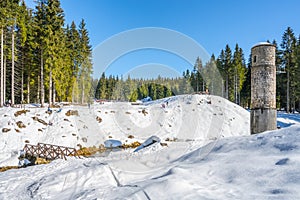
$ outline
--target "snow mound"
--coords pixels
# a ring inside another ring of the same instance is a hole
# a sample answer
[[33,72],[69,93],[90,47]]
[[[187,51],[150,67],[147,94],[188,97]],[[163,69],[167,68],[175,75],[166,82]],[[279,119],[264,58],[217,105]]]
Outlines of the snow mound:
[[[0,151],[0,166],[11,165],[16,165],[18,153],[26,143],[35,144],[40,143],[45,143],[76,148],[80,146],[98,146],[108,139],[114,139],[119,140],[123,143],[130,143],[136,141],[142,142],[146,139],[153,135],[158,136],[162,141],[175,139],[180,142],[191,141],[202,141],[201,146],[211,141],[223,137],[245,135],[249,135],[249,112],[242,108],[220,97],[207,95],[181,95],[153,101],[149,101],[141,105],[132,105],[127,102],[105,102],[104,104],[94,105],[90,108],[86,106],[66,106],[61,109],[57,108],[51,109],[52,113],[47,112],[47,108],[32,107],[31,105],[25,105],[28,112],[15,116],[16,112],[22,110],[15,108],[1,108],[0,111],[1,120],[0,125],[0,130],[9,129],[9,131],[0,133]],[[77,115],[69,115],[74,112]],[[21,129],[18,125],[22,125]]]

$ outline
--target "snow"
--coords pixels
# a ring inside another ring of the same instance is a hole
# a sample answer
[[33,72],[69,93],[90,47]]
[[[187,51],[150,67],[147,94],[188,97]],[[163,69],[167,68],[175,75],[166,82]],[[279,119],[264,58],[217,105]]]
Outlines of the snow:
[[269,45],[273,46],[274,45],[268,42],[260,42],[256,44],[251,48],[262,45],[266,45],[271,46]]
[[[145,103],[141,105],[134,105],[124,102],[105,103],[100,105],[94,105],[90,108],[81,106],[63,107],[60,113],[46,114],[46,108],[27,108],[31,111],[15,118],[14,113],[20,109],[6,108],[0,108],[1,119],[0,128],[11,128],[9,132],[0,134],[0,166],[17,165],[19,151],[23,148],[25,140],[29,140],[32,145],[41,142],[78,148],[77,144],[84,146],[98,146],[108,139],[119,140],[124,143],[130,143],[134,141],[144,142],[150,136],[155,135],[169,146],[163,146],[157,142],[136,152],[132,149],[105,152],[97,154],[92,157],[78,159],[70,157],[66,160],[56,160],[46,165],[40,165],[19,169],[14,169],[0,173],[0,199],[299,199],[300,171],[300,138],[298,134],[300,130],[300,114],[290,114],[278,113],[278,124],[282,129],[270,131],[255,135],[250,135],[249,124],[249,112],[238,106],[220,97],[203,95],[183,95]],[[47,126],[31,119],[35,115],[47,122],[53,120],[53,126]],[[27,126],[18,132],[15,131],[17,121],[21,121]],[[67,110],[78,110],[79,116],[65,116]],[[97,116],[103,120],[99,123],[95,120]],[[161,106],[167,102],[169,106]],[[127,138],[131,134],[135,138]]]

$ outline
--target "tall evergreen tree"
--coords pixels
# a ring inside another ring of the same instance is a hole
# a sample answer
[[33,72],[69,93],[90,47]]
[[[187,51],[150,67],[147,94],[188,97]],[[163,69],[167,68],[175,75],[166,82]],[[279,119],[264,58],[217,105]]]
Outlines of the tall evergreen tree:
[[[286,104],[286,110],[289,114],[290,110],[290,103],[291,97],[294,102],[294,91],[293,93],[294,87],[295,75],[294,71],[295,67],[295,63],[293,58],[293,54],[295,50],[296,44],[296,39],[294,35],[293,31],[289,26],[284,33],[282,37],[281,47],[282,49],[282,61],[285,66],[285,69],[287,74],[287,78],[286,99],[287,97]],[[291,88],[292,90],[292,98],[291,96]]]
[[233,74],[234,78],[234,84],[233,82],[234,88],[234,102],[238,104],[240,104],[240,92],[241,90],[246,77],[246,67],[245,63],[242,49],[236,43],[235,50],[235,51],[233,55],[232,67],[234,72]]
[[86,27],[85,21],[82,19],[79,26],[80,50],[80,59],[79,64],[80,62],[79,76],[78,78],[79,82],[78,86],[79,85],[81,93],[81,103],[88,102],[93,94],[90,94],[90,92],[92,80],[91,76],[92,72],[92,64],[91,57],[92,52],[88,34]]

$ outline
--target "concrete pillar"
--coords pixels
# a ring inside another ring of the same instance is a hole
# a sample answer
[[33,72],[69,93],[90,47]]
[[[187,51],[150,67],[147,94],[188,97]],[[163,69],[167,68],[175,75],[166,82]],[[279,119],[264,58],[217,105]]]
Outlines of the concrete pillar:
[[252,57],[251,80],[251,118],[250,116],[251,124],[251,134],[260,133],[269,130],[273,130],[277,129],[277,122],[276,99],[276,77],[275,54],[275,46],[269,43],[260,43],[252,47],[251,51]]

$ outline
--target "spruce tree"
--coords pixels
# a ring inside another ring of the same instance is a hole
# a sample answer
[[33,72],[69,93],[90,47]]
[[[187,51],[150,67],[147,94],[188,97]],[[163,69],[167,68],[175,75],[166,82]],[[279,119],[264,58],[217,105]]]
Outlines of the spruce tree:
[[92,72],[92,64],[91,57],[92,52],[88,34],[86,27],[85,21],[82,19],[79,26],[79,35],[80,41],[79,46],[80,58],[79,62],[80,64],[79,75],[78,80],[79,78],[79,85],[81,93],[81,102],[82,104],[86,102],[91,98],[91,94],[89,94],[91,86],[92,80],[91,76]]
[[[286,100],[286,110],[289,114],[290,110],[290,105],[291,97],[294,102],[294,86],[295,78],[299,78],[294,75],[296,75],[294,71],[295,67],[295,63],[293,57],[296,45],[296,39],[294,35],[293,31],[289,26],[284,33],[282,37],[281,47],[282,49],[282,61],[285,66],[285,68],[287,75],[286,79],[287,77]],[[292,90],[292,95],[291,93]]]

